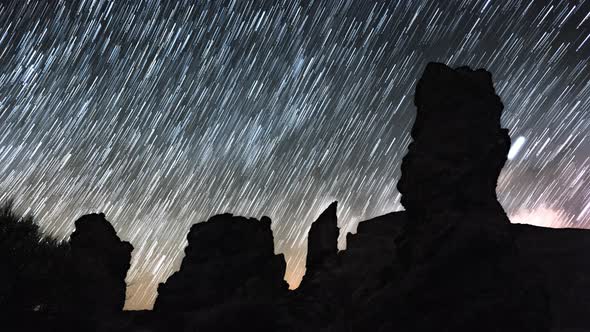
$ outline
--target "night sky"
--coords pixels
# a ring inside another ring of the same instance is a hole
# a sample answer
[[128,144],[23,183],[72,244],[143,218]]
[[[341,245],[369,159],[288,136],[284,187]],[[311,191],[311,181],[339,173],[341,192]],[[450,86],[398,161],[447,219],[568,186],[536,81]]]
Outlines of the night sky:
[[164,281],[180,265],[190,225],[222,212],[258,217],[271,216],[277,252],[285,253],[288,264],[286,278],[294,288],[304,272],[307,231],[314,220],[331,201],[338,199],[342,249],[346,232],[355,230],[359,221],[401,208],[396,187],[400,163],[407,147],[414,114],[413,97],[416,82],[429,60],[490,70],[505,107],[503,124],[510,129],[514,145],[498,186],[499,199],[514,222],[526,222],[550,227],[590,227],[590,0],[384,1],[285,1],[28,0],[0,1],[0,199],[15,197],[17,211],[34,215],[44,230],[60,238],[68,238],[77,216],[102,210],[123,238],[135,246],[129,280],[127,309],[151,308],[158,282]]

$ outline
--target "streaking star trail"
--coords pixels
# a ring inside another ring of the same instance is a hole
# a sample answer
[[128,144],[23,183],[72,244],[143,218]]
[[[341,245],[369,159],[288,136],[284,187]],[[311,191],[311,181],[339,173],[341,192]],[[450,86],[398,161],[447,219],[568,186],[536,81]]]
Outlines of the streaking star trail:
[[135,246],[129,277],[127,309],[151,308],[158,284],[178,268],[190,225],[222,212],[258,217],[271,216],[277,251],[286,254],[288,269],[286,279],[295,288],[304,272],[306,235],[311,223],[332,200],[339,200],[340,246],[345,247],[345,232],[354,231],[359,221],[401,208],[396,188],[401,160],[407,147],[414,113],[413,98],[415,84],[428,61],[489,69],[505,106],[504,127],[510,128],[514,144],[522,143],[504,169],[498,188],[500,201],[517,222],[536,222],[555,227],[590,227],[590,141],[590,0],[484,1],[279,0],[275,1],[39,0],[0,1],[0,199],[15,198],[17,210],[34,215],[46,231],[63,239],[70,235],[75,218],[90,212],[103,211],[122,237]]

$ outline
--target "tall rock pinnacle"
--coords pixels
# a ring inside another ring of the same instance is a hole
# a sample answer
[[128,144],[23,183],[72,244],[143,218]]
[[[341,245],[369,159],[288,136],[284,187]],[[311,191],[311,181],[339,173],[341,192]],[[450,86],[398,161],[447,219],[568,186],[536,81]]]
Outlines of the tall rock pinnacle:
[[337,225],[337,202],[333,202],[329,206],[318,218],[311,226],[308,236],[308,250],[306,262],[307,271],[311,273],[328,260],[336,257],[338,250],[337,244],[339,233],[339,229]]
[[[547,302],[538,284],[522,271],[527,262],[521,257],[511,230],[511,224],[497,198],[495,191],[498,177],[505,162],[510,145],[508,130],[501,127],[500,121],[503,108],[500,98],[495,93],[490,72],[481,69],[473,70],[467,67],[451,68],[439,63],[429,63],[418,83],[415,98],[417,114],[411,133],[413,140],[402,163],[402,175],[398,185],[409,219],[403,232],[396,240],[399,255],[405,270],[396,291],[382,297],[390,299],[399,298],[398,303],[387,306],[400,313],[401,319],[412,323],[399,329],[405,331],[427,331],[441,326],[450,331],[547,331],[550,324]],[[520,314],[521,308],[527,308],[527,317]]]
[[508,130],[501,127],[500,121],[503,105],[494,90],[491,74],[483,69],[473,70],[467,67],[452,69],[440,63],[429,63],[417,85],[414,103],[417,107],[417,114],[411,134],[413,141],[410,145],[401,167],[403,173],[397,187],[402,195],[401,202],[410,214],[425,216],[436,214],[442,210],[465,211],[502,210],[497,201],[495,190],[498,177],[505,162],[510,145]]

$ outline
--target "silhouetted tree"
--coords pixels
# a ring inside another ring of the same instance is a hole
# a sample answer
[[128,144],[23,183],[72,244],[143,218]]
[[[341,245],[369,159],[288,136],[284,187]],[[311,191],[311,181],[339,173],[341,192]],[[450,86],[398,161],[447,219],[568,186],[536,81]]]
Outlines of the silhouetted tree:
[[14,212],[12,199],[0,204],[0,272],[0,309],[4,312],[52,312],[64,310],[63,305],[68,302],[63,297],[69,293],[63,288],[67,286],[66,275],[68,256],[68,243],[60,243],[56,239],[43,235],[32,217],[28,216],[23,217]]

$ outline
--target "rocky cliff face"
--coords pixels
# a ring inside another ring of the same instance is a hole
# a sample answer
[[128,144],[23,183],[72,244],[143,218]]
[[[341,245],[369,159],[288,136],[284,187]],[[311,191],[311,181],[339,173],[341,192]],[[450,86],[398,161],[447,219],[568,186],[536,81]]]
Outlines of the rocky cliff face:
[[105,218],[103,213],[85,215],[75,221],[75,231],[71,234],[70,243],[74,276],[71,277],[76,288],[72,291],[76,296],[76,311],[86,311],[92,313],[115,312],[122,310],[125,302],[126,287],[125,278],[130,265],[131,255],[133,248],[129,242],[121,241],[112,225]]
[[266,302],[285,294],[288,288],[287,282],[283,281],[286,265],[283,255],[275,255],[270,218],[262,216],[261,220],[234,216],[230,214],[212,216],[208,221],[193,225],[187,237],[188,243],[180,270],[172,275],[165,283],[160,284],[154,310],[161,312],[188,312],[206,309],[233,302]]

